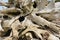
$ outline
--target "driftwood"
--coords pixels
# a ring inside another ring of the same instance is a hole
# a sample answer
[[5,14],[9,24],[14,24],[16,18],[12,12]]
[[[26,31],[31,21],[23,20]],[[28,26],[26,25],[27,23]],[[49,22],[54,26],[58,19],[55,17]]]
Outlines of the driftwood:
[[[0,39],[5,40],[60,40],[59,37],[60,39],[60,26],[56,20],[59,18],[56,16],[59,12],[60,13],[58,8],[55,8],[55,0],[49,0],[51,1],[45,0],[8,0],[8,2],[2,2],[1,0],[0,5],[1,6],[3,6],[8,7],[6,9],[2,10],[0,10]],[[57,23],[58,24],[55,23],[56,21]]]
[[[47,39],[47,40],[54,40],[54,36],[50,34],[51,33],[45,30],[39,29],[37,27],[41,27],[32,23],[30,20],[26,19],[26,21],[24,22],[24,25],[25,25],[25,22],[26,22],[27,29],[25,31],[22,32],[22,34],[20,36],[28,32],[31,32],[31,31],[35,33],[36,36],[40,38],[41,40],[46,40]],[[56,40],[60,40],[58,38]],[[53,36],[53,38],[50,37]],[[39,32],[39,30],[41,31]],[[42,38],[42,36],[44,37]],[[29,23],[28,23],[29,22]],[[27,23],[28,23],[28,24]]]
[[[34,14],[32,14],[31,19],[35,22],[39,25],[45,26],[45,25],[52,29],[54,31],[58,33],[60,33],[60,27],[59,29],[60,26],[56,24],[49,22],[48,21],[44,19],[39,16],[37,16]],[[33,20],[33,19],[34,19],[35,20]]]

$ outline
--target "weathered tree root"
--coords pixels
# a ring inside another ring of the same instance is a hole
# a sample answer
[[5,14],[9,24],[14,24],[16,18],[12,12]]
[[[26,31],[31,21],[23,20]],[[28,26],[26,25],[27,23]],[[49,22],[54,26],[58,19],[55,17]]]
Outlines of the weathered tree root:
[[[45,26],[46,25],[47,26],[57,33],[60,34],[60,26],[51,22],[49,22],[43,18],[39,16],[37,16],[34,14],[33,13],[30,17],[32,18],[30,19],[39,25]],[[33,19],[34,19],[35,20],[33,20]]]
[[[59,40],[59,39],[46,30],[45,30],[40,29],[36,28],[40,26],[34,24],[29,20],[28,19],[23,23],[27,23],[23,25],[27,26],[26,30],[25,30],[19,35],[21,36],[27,33],[28,32],[34,32],[36,37],[41,39],[42,40],[51,40],[49,39],[54,40],[55,37],[57,39],[55,40]],[[28,22],[29,22],[29,23],[28,24]],[[52,37],[54,38],[51,38]]]

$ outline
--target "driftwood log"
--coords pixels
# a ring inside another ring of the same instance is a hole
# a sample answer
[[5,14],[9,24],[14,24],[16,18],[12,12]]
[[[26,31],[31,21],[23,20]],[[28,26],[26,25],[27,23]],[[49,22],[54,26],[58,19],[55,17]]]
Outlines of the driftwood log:
[[8,0],[8,2],[4,2],[2,1],[0,2],[0,6],[4,6],[8,8],[1,10],[0,11],[0,40],[60,40],[60,26],[57,21],[59,20],[60,22],[58,14],[60,15],[59,12],[60,14],[59,10],[60,8],[58,9],[59,8],[55,6],[55,0],[49,0],[51,1],[47,0]]

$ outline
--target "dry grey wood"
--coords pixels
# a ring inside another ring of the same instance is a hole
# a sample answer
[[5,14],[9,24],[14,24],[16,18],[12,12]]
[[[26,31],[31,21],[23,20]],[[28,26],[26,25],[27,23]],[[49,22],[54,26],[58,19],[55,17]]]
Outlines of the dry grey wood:
[[21,9],[13,7],[12,8],[8,8],[3,10],[0,10],[0,13],[6,14],[10,12],[17,12],[18,11],[22,12]]
[[[55,11],[56,9],[55,9],[55,6],[54,7],[55,3],[54,2],[55,2],[55,0],[51,0],[51,2],[50,3],[47,0],[34,0],[32,1],[32,0],[8,0],[8,3],[0,2],[1,3],[1,6],[10,6],[7,8],[8,9],[0,10],[0,14],[5,14],[2,16],[7,15],[11,17],[11,19],[8,19],[6,20],[4,19],[3,22],[1,21],[2,22],[2,25],[1,25],[1,23],[0,23],[0,26],[2,31],[2,26],[3,26],[4,29],[3,30],[4,30],[3,33],[0,32],[1,35],[0,36],[3,35],[4,32],[7,32],[9,29],[12,29],[11,34],[8,37],[5,37],[5,39],[4,40],[18,40],[19,37],[22,37],[21,40],[22,40],[23,37],[25,36],[27,38],[23,39],[24,40],[27,39],[27,40],[36,40],[36,39],[34,39],[34,37],[33,37],[35,35],[36,36],[37,40],[40,40],[41,39],[41,40],[59,40],[59,37],[60,37],[60,25],[57,25],[57,24],[50,22],[44,19],[43,17],[45,17],[45,15],[44,14],[46,13],[47,14],[49,13],[50,14],[54,13],[53,16],[56,12],[58,12],[58,11]],[[17,16],[14,16],[12,14],[15,14],[17,12],[18,15],[18,11],[21,12],[21,14]],[[34,4],[34,2],[37,4],[36,8],[33,7]],[[38,16],[35,13],[39,13],[40,16]],[[34,33],[34,35],[32,35],[31,30]],[[59,35],[58,37],[56,37],[56,34]],[[20,20],[22,20],[23,19],[23,21],[21,23]],[[41,17],[42,14],[43,14],[43,17]],[[19,19],[22,16],[23,18]],[[11,15],[9,15],[10,13],[12,13]],[[48,28],[44,27],[47,26]],[[53,20],[51,16],[51,19]],[[21,30],[24,30],[21,32]],[[27,13],[28,15],[26,16]],[[23,19],[25,17],[25,19]],[[40,15],[41,12],[41,15]],[[32,10],[34,10],[32,11]],[[29,13],[31,13],[29,14]],[[9,24],[7,25],[7,24]],[[48,29],[48,28],[50,28]],[[39,39],[39,38],[41,38]],[[13,13],[14,12],[14,13]],[[7,14],[8,13],[8,14]],[[53,17],[54,18],[54,17]],[[35,23],[34,23],[35,22]],[[42,28],[43,27],[43,28]],[[19,30],[19,31],[18,31]],[[2,37],[3,38],[3,37]]]
[[9,7],[11,5],[8,3],[4,2],[0,2],[0,6],[2,6]]
[[3,30],[1,23],[2,25],[2,20],[0,20],[0,31],[4,31],[4,28]]
[[[60,26],[51,22],[49,22],[41,17],[39,16],[35,16],[37,15],[33,14],[29,17],[31,17],[31,20],[37,23],[39,25],[45,26],[46,25],[54,31],[60,34]],[[34,19],[35,20],[33,20],[33,19]]]
[[[27,26],[27,29],[23,31],[22,34],[20,34],[21,37],[22,35],[26,34],[27,32],[29,32],[29,31],[33,31],[37,37],[41,38],[41,40],[45,40],[46,38],[47,40],[54,40],[55,39],[55,40],[59,40],[59,38],[56,37],[53,35],[51,33],[45,30],[39,29],[37,27],[39,27],[39,26],[32,23],[29,19],[27,19],[23,22],[24,24],[22,25]],[[51,37],[53,37],[52,39]],[[42,36],[43,35],[43,37]],[[29,22],[29,23],[28,22]],[[29,34],[28,34],[29,35]],[[42,34],[42,35],[41,35]],[[55,39],[56,38],[56,39]]]
[[[13,18],[9,20],[5,20],[4,19],[3,24],[4,31],[6,31],[11,28],[11,25],[17,20],[19,20],[17,19],[21,16],[19,15],[20,16],[12,17]],[[7,24],[8,24],[8,25],[7,26]],[[7,29],[6,30],[6,28],[7,28]]]

